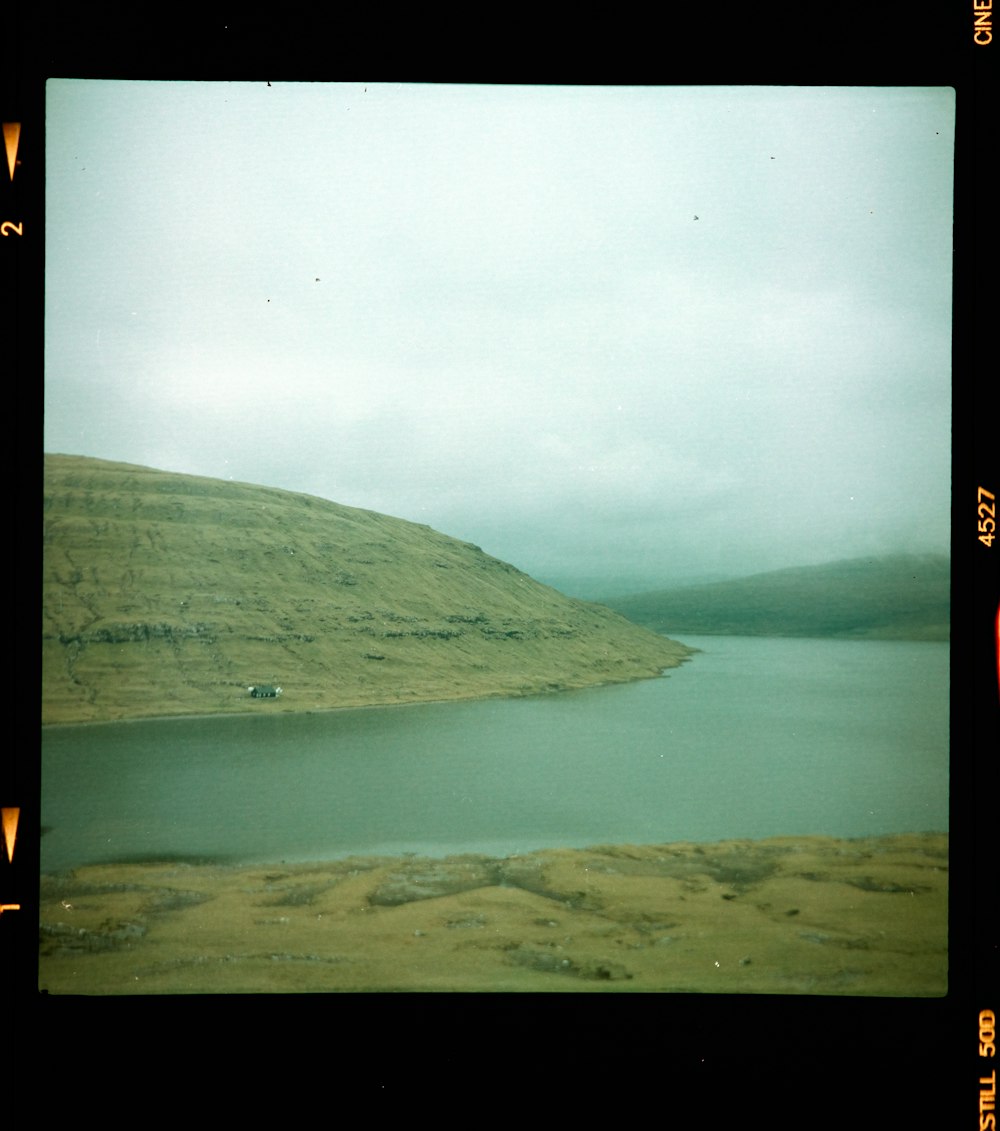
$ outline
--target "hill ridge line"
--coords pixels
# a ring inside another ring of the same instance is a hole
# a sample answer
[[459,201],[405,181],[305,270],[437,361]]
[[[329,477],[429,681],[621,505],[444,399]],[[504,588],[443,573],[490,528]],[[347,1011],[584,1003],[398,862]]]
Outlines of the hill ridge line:
[[[421,524],[301,493],[82,457],[51,454],[45,456],[43,582],[43,723],[259,711],[296,711],[539,693],[654,677],[685,660],[692,650],[631,623],[604,606],[566,596],[475,546]],[[281,698],[251,701],[248,688],[260,684],[281,685]]]

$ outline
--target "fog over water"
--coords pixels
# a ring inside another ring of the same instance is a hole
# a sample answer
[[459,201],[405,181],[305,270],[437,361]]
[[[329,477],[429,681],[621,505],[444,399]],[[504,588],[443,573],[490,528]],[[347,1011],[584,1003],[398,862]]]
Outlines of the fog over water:
[[949,88],[577,87],[151,82],[52,80],[47,84],[45,449],[292,489],[430,524],[571,591],[606,584],[637,588],[899,550],[949,550],[951,273],[954,92]]

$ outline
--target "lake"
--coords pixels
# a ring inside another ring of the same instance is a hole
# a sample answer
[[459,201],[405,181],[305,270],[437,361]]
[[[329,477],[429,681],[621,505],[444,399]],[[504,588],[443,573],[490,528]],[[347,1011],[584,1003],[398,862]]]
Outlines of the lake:
[[41,866],[44,873],[102,861],[184,857],[266,862],[320,860],[358,854],[450,854],[470,851],[504,856],[550,847],[814,835],[852,837],[949,829],[949,645],[934,643],[682,636],[701,652],[664,678],[528,698],[426,704],[282,715],[279,704],[263,700],[244,715],[43,728],[42,743]]

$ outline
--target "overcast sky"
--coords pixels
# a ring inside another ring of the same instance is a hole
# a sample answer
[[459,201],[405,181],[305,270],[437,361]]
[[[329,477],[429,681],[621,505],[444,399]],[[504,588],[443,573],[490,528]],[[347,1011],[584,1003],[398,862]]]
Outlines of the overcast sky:
[[649,586],[899,550],[948,552],[950,533],[951,260],[954,93],[948,88],[661,87],[631,88],[186,83],[60,80],[47,83],[45,449],[287,488],[429,524],[570,591]]

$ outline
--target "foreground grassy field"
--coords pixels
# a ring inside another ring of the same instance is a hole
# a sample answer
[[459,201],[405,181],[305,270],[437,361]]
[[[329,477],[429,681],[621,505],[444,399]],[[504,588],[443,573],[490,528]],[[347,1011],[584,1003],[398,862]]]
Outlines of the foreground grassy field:
[[93,995],[406,991],[548,992],[685,992],[875,996],[938,996],[947,992],[948,837],[941,833],[846,840],[821,837],[550,850],[512,857],[356,858],[316,864],[241,866],[177,863],[102,865],[42,878],[39,986],[51,994]]

